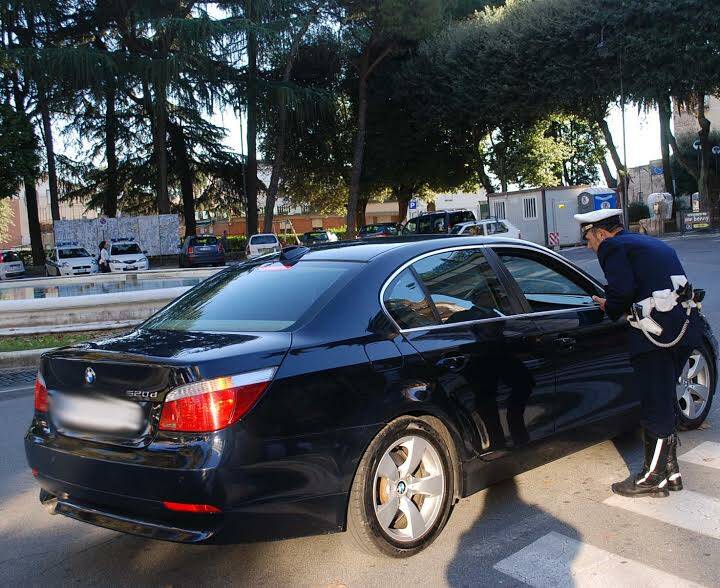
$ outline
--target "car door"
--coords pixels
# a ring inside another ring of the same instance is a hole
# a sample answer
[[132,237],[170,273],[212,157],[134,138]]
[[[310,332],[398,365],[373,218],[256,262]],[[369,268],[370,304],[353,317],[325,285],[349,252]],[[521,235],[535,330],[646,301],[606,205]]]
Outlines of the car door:
[[383,299],[386,308],[397,322],[406,340],[426,361],[427,379],[433,382],[433,393],[442,395],[473,421],[477,437],[472,442],[478,455],[489,460],[548,435],[554,431],[553,413],[554,371],[551,358],[540,343],[539,331],[531,319],[517,315],[520,309],[507,292],[481,247],[463,247],[449,249],[422,256],[400,271],[384,290]]
[[559,257],[534,248],[499,245],[493,245],[492,249],[498,256],[520,295],[527,314],[531,316],[542,333],[544,342],[552,352],[556,369],[556,423],[558,431],[598,420],[627,410],[640,399],[632,384],[632,375],[626,333],[627,321],[612,322],[592,299],[592,295],[603,295],[600,287]]

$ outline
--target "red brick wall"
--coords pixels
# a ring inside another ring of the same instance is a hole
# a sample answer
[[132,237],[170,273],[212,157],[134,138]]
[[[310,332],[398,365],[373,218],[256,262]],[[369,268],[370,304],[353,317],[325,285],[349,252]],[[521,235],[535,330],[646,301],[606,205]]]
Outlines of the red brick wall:
[[[345,218],[338,216],[310,215],[296,215],[292,216],[281,216],[273,218],[273,233],[280,234],[286,231],[290,232],[290,229],[283,229],[283,221],[289,220],[292,224],[293,229],[299,234],[310,231],[314,228],[322,227],[328,229],[341,227],[345,225]],[[229,235],[242,235],[246,234],[246,219],[239,217],[232,217],[229,223],[224,221],[217,221],[209,228],[214,234],[219,235],[226,229]],[[262,228],[264,221],[263,217],[260,217],[258,225]]]

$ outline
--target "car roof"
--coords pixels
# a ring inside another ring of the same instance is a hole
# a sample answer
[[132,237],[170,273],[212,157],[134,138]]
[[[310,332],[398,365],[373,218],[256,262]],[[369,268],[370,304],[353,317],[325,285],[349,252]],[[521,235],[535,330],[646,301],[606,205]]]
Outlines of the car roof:
[[262,236],[272,236],[276,238],[277,238],[277,235],[273,233],[259,233],[252,235],[250,238],[252,239],[253,237]]
[[475,236],[469,237],[440,234],[442,235],[424,235],[420,237],[393,237],[382,239],[382,243],[377,243],[375,239],[348,241],[340,241],[322,245],[315,247],[303,256],[301,260],[319,261],[321,260],[367,262],[384,255],[393,252],[407,251],[408,257],[450,247],[473,245],[508,244],[521,244],[540,250],[546,249],[536,244],[516,239],[488,236],[490,237]]

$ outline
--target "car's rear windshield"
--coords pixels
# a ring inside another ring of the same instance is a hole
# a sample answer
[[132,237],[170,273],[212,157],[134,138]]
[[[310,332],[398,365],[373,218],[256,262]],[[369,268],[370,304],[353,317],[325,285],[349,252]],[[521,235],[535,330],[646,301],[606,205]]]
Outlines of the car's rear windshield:
[[111,251],[111,255],[137,254],[141,254],[141,250],[138,244],[134,243],[118,243],[112,245]]
[[305,238],[310,238],[316,240],[328,240],[328,236],[326,232],[311,232],[305,234]]
[[0,259],[3,262],[13,262],[20,261],[19,255],[13,251],[0,251]]
[[90,257],[89,253],[82,247],[77,247],[73,248],[66,248],[58,249],[58,255],[59,259],[66,259],[82,257]]
[[251,237],[250,244],[255,245],[276,244],[278,239],[273,235],[256,235]]
[[464,227],[464,225],[456,225],[452,228],[451,233],[452,234],[459,234],[462,230]]
[[171,305],[152,317],[143,325],[142,329],[159,330],[233,333],[242,332],[271,332],[292,330],[294,326],[324,306],[363,264],[321,261],[301,261],[292,266],[286,266],[276,261],[259,264],[247,264],[221,272],[198,285]]
[[217,245],[218,239],[214,236],[200,236],[190,239],[190,245],[202,246],[213,245]]

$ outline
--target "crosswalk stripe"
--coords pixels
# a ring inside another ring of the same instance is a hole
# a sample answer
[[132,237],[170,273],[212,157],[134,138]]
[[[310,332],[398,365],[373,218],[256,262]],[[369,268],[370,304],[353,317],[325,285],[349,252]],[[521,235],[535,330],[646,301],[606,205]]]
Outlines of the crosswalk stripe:
[[704,466],[720,469],[720,443],[711,442],[707,441],[702,443],[690,451],[678,456],[678,460]]
[[680,492],[672,492],[669,497],[661,498],[644,497],[638,498],[630,498],[614,495],[604,501],[607,505],[620,508],[655,519],[662,522],[720,540],[720,500],[706,495],[688,490]]
[[637,561],[631,560],[555,532],[551,532],[519,551],[496,564],[494,568],[510,576],[531,586],[542,588],[551,587],[604,588],[611,586],[626,586],[634,588],[674,588],[697,587],[701,585],[690,582]]

